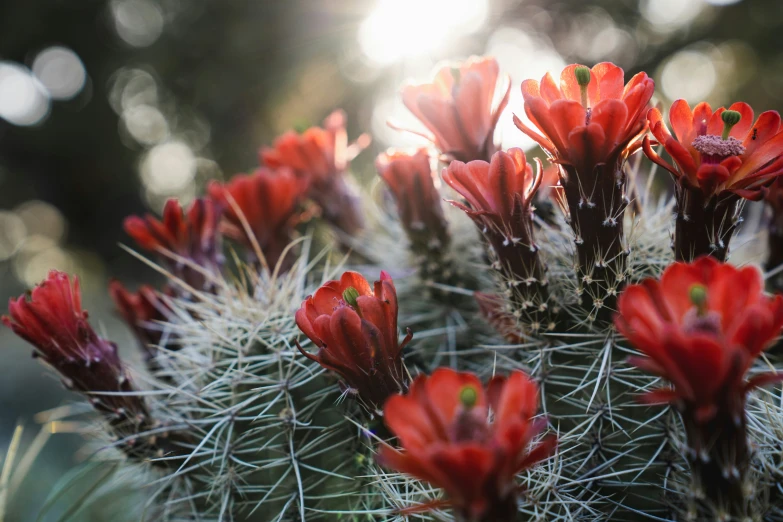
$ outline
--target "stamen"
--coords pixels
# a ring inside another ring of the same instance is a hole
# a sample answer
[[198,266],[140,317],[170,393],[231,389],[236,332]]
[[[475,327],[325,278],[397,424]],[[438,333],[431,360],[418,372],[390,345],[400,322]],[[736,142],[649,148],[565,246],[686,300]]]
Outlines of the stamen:
[[731,156],[740,156],[746,151],[741,141],[733,137],[729,137],[725,139],[715,135],[702,135],[696,137],[692,143],[693,147],[704,156],[711,157],[721,160]]

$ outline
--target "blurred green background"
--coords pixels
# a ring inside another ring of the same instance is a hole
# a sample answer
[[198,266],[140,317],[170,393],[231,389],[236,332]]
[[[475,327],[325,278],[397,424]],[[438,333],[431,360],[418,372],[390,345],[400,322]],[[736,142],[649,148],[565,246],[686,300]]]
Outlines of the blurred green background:
[[[124,357],[137,360],[133,339],[113,314],[105,289],[110,276],[134,285],[157,276],[117,246],[128,241],[120,226],[125,215],[160,210],[168,197],[192,200],[210,178],[224,178],[256,166],[258,148],[289,128],[317,124],[335,107],[343,107],[349,115],[349,137],[369,130],[376,142],[353,163],[356,176],[371,181],[373,155],[387,147],[415,144],[416,140],[387,128],[389,118],[408,127],[417,126],[396,95],[403,80],[427,80],[437,62],[480,54],[495,55],[514,83],[511,101],[498,129],[503,146],[533,146],[511,124],[511,112],[521,112],[520,82],[576,62],[614,61],[631,74],[643,69],[657,80],[657,99],[666,104],[677,98],[723,104],[744,99],[758,111],[783,108],[783,1],[775,0],[320,0],[5,0],[0,3],[0,297],[4,301],[27,290],[54,267],[82,277],[86,305],[98,329],[120,344]],[[29,356],[32,350],[2,328],[0,342],[0,455],[4,454],[17,424],[23,424],[22,449],[29,447],[39,429],[35,414],[74,401],[58,382]],[[10,501],[5,521],[32,521],[54,483],[83,458],[81,437],[59,433],[50,438]],[[79,513],[78,520],[106,520],[98,512]],[[44,520],[58,520],[66,506],[53,508]]]

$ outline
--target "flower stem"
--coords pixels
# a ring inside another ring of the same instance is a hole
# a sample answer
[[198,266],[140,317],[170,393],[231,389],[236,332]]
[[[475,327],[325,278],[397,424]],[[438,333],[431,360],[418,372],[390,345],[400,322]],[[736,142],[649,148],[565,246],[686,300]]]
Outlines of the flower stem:
[[582,306],[588,312],[590,321],[609,322],[615,308],[617,296],[626,280],[628,252],[626,248],[624,232],[624,217],[627,200],[625,193],[625,178],[621,168],[621,161],[618,157],[615,161],[599,166],[591,173],[580,173],[571,165],[560,166],[565,172],[563,187],[569,212],[569,222],[574,232],[577,257],[577,274]]
[[729,516],[731,520],[741,520],[752,519],[751,504],[746,493],[746,481],[750,463],[750,452],[748,447],[746,422],[744,416],[740,420],[734,419],[727,413],[720,412],[707,422],[701,423],[695,420],[695,412],[687,410],[682,413],[689,447],[688,460],[691,468],[694,503],[691,507],[697,511],[697,520],[721,520]]
[[738,204],[740,199],[735,196],[729,196],[713,197],[706,201],[701,191],[677,187],[677,208],[674,241],[675,260],[689,262],[703,255],[709,255],[721,261],[726,261],[730,240],[740,221]]

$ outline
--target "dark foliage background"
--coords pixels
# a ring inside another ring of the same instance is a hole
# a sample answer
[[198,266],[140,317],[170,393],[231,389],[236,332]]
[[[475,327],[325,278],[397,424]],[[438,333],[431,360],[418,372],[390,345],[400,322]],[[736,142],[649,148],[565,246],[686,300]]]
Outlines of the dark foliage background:
[[[336,106],[348,111],[351,136],[367,130],[375,135],[375,144],[354,163],[355,174],[370,183],[374,154],[387,146],[410,142],[385,128],[386,118],[409,119],[394,95],[404,78],[426,79],[437,61],[488,52],[496,55],[515,83],[509,111],[521,111],[518,83],[571,62],[615,61],[631,73],[644,70],[656,77],[658,98],[665,104],[678,97],[721,104],[744,99],[759,111],[783,108],[783,4],[778,0],[469,0],[452,4],[442,1],[290,0],[5,0],[0,3],[0,299],[22,293],[54,267],[82,276],[87,306],[98,324],[121,345],[126,358],[136,358],[130,336],[113,316],[104,290],[110,276],[135,284],[156,276],[117,246],[127,240],[120,226],[125,215],[160,210],[167,197],[193,198],[207,181],[254,168],[258,147],[288,128],[317,123]],[[71,401],[58,382],[27,356],[30,350],[3,330],[0,335],[0,455],[5,451],[17,421],[25,425],[25,444],[38,432],[34,414]],[[31,520],[54,483],[81,458],[79,436],[58,434],[49,441],[10,506],[7,520]],[[373,10],[397,6],[378,33],[365,21]],[[510,126],[510,112],[503,119],[503,144],[531,146]],[[460,9],[483,13],[468,21],[448,23]],[[438,46],[432,43],[427,28],[447,27]],[[99,520],[100,515],[83,513],[80,520]],[[54,508],[51,521],[63,513]],[[402,55],[384,61],[384,55]]]

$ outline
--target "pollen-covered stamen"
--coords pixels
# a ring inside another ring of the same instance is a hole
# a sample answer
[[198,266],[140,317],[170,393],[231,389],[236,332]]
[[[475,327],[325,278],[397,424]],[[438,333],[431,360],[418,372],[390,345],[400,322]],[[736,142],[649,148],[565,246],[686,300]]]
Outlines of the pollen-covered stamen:
[[702,135],[696,137],[691,145],[702,155],[702,163],[706,164],[719,163],[725,159],[732,156],[740,156],[746,151],[741,141],[733,137],[723,139],[719,136],[715,135]]
[[741,119],[741,112],[730,110],[726,110],[721,115],[724,126],[722,136],[712,135],[701,135],[696,137],[691,145],[702,155],[702,163],[711,164],[719,163],[725,159],[732,156],[739,156],[746,152],[741,140],[729,136],[731,130]]
[[[587,87],[591,80],[591,73],[589,68],[584,66],[579,66],[574,69],[574,73],[581,92],[581,103],[583,107],[588,108],[588,104]],[[588,115],[589,118],[589,112]]]

